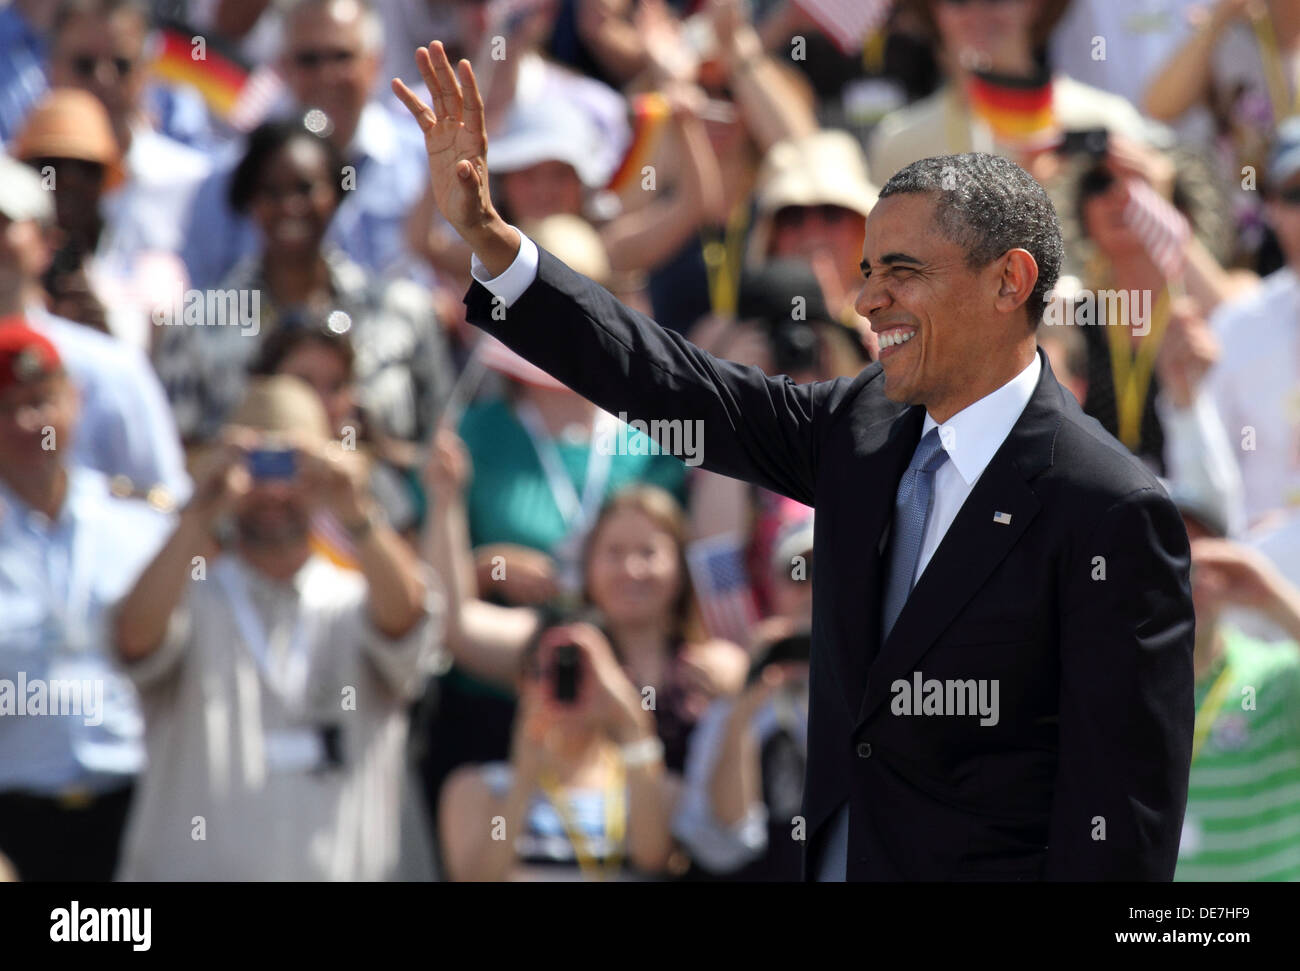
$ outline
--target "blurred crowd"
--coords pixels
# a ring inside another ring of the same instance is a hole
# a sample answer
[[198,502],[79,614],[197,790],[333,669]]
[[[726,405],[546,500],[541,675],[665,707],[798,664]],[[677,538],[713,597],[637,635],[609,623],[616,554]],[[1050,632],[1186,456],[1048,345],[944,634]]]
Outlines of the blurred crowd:
[[682,880],[798,880],[813,575],[813,510],[681,460],[464,323],[471,254],[433,206],[422,136],[388,88],[394,76],[421,90],[413,49],[436,39],[473,63],[485,99],[493,198],[504,216],[555,256],[716,355],[806,382],[853,376],[878,357],[877,335],[855,310],[865,221],[886,179],[916,158],[979,150],[1012,157],[1046,186],[1062,220],[1067,260],[1038,339],[1059,382],[1108,430],[1164,478],[1192,537],[1198,719],[1178,879],[1300,880],[1300,0],[8,0],[0,8],[0,871],[24,880]]

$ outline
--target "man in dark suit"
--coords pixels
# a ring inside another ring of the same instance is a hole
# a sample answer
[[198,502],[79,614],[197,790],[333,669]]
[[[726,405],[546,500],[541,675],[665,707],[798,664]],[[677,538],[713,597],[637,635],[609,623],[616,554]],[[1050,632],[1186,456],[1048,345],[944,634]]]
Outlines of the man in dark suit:
[[806,876],[821,880],[1167,880],[1172,878],[1186,798],[1194,713],[1188,540],[1177,511],[1156,480],[1061,389],[1034,337],[1063,253],[1059,225],[1042,187],[1011,161],[979,153],[922,160],[890,178],[867,222],[859,311],[880,337],[881,356],[855,378],[803,385],[714,358],[577,275],[501,220],[489,201],[481,103],[468,61],[455,74],[437,42],[417,57],[434,102],[432,110],[396,81],[393,87],[422,125],[437,205],[476,252],[468,318],[605,409],[634,419],[702,422],[704,466],[816,506],[814,619],[804,823]]

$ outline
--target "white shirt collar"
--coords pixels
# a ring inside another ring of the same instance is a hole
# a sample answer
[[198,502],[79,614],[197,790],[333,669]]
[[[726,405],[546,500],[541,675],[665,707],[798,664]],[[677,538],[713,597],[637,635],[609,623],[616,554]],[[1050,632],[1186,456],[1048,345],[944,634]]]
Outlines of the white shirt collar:
[[940,438],[952,464],[969,487],[977,480],[1007,436],[1028,403],[1038,382],[1041,370],[1039,355],[1035,352],[1033,361],[1009,382],[963,409],[940,426],[927,412],[924,420],[922,437],[935,427],[940,427]]

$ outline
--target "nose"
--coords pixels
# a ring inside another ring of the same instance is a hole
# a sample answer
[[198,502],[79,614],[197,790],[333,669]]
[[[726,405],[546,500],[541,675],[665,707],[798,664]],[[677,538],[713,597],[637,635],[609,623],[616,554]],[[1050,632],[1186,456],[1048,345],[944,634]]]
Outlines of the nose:
[[870,319],[873,315],[887,308],[892,302],[892,298],[888,292],[888,288],[883,281],[877,282],[879,274],[865,279],[855,301],[854,309],[860,316]]

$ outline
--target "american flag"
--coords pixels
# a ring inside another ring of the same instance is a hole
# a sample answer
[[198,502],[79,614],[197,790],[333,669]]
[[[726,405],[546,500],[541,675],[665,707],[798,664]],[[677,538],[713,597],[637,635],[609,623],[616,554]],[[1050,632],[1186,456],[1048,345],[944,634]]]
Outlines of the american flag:
[[1185,247],[1192,233],[1188,221],[1176,208],[1145,181],[1134,179],[1128,182],[1129,197],[1124,212],[1124,220],[1132,230],[1166,279],[1173,279],[1181,274],[1185,261]]
[[735,535],[727,534],[694,541],[687,549],[688,566],[704,624],[711,636],[746,645],[757,618],[753,598],[744,564],[744,547]]
[[275,69],[262,65],[253,71],[243,86],[228,119],[230,125],[238,131],[249,132],[264,120],[276,104],[286,93],[287,89]]
[[844,54],[851,55],[860,51],[864,43],[887,19],[894,0],[795,0],[796,4],[832,39]]

